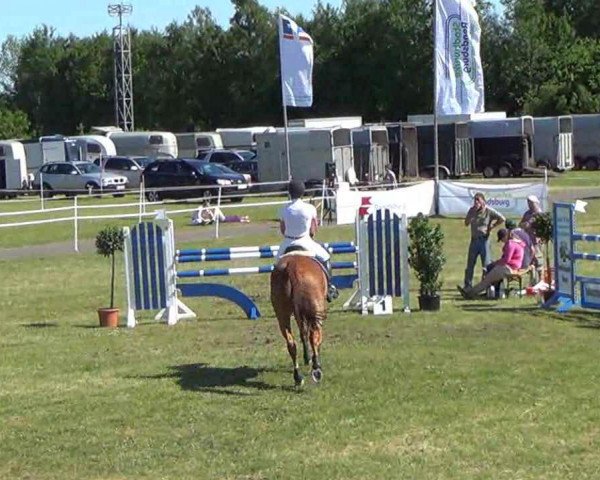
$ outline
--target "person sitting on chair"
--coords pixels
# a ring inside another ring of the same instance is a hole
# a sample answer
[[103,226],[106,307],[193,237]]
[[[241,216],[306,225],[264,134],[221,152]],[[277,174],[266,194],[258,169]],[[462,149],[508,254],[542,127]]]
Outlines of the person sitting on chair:
[[483,280],[473,287],[466,287],[456,286],[463,297],[467,299],[473,299],[479,294],[485,291],[491,286],[500,282],[520,269],[523,261],[523,256],[525,245],[519,240],[510,235],[507,229],[501,228],[497,233],[498,242],[504,242],[503,253],[502,257],[491,264],[487,274],[484,276]]
[[318,225],[316,208],[312,205],[302,200],[305,189],[304,183],[298,180],[290,180],[288,187],[288,192],[292,201],[282,209],[280,213],[280,230],[284,238],[279,247],[277,258],[281,257],[289,247],[298,247],[312,253],[325,267],[328,279],[328,283],[327,300],[330,302],[338,296],[337,288],[331,283],[331,275],[330,254],[323,246],[316,242],[313,238],[317,231]]

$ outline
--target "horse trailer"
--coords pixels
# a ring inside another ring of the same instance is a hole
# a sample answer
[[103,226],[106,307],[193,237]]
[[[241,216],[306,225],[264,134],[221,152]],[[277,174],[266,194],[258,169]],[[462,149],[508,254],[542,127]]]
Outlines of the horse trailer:
[[87,142],[81,139],[75,139],[64,137],[60,135],[55,135],[51,136],[45,136],[34,139],[20,141],[24,146],[27,168],[28,172],[33,173],[39,169],[44,163],[53,162],[62,162],[85,161],[87,156]]
[[231,128],[217,128],[216,133],[220,134],[222,140],[223,148],[230,149],[243,149],[252,150],[256,149],[257,141],[257,135],[265,133],[272,133],[276,131],[274,127],[259,127]]
[[[473,174],[473,146],[468,134],[468,127],[466,123],[461,123],[447,123],[438,125],[438,138],[439,174],[440,178],[455,178]],[[416,125],[418,142],[418,168],[420,176],[430,178],[435,175],[434,143],[434,126],[429,124]]]
[[397,122],[399,123],[389,123],[385,125],[388,133],[389,151],[389,163],[392,167],[392,169],[397,175],[398,179],[403,178],[415,178],[419,176],[418,153],[418,145],[417,128],[415,124]]
[[0,141],[0,198],[7,197],[13,197],[17,195],[17,190],[28,189],[28,180],[25,150],[22,143],[15,141]]
[[[338,182],[349,180],[354,167],[351,134],[349,129],[341,128],[308,129],[300,128],[292,128],[288,130],[290,152],[290,168],[292,177],[308,183],[319,182],[328,177],[333,170]],[[285,138],[285,133],[283,129],[278,129],[274,132],[264,133],[256,135],[257,145],[258,175],[262,182],[271,182],[288,181],[288,176]]]
[[472,120],[468,122],[469,137],[472,139],[474,156],[474,170],[487,178],[498,176],[503,178],[511,176],[520,176],[528,169],[533,168],[534,148],[534,134],[535,130],[534,119],[528,115],[523,117],[508,118],[501,120]]
[[189,133],[179,133],[175,134],[177,141],[179,158],[196,158],[200,153],[216,149],[223,149],[224,147],[220,134],[213,132],[193,132]]
[[559,116],[557,117],[540,117],[534,118],[534,144],[533,153],[535,166],[546,168],[558,171],[565,171],[574,168],[573,147],[573,118],[570,116]]
[[91,135],[84,135],[69,137],[73,139],[85,141],[86,145],[86,153],[85,160],[92,162],[107,156],[113,156],[117,155],[115,144],[111,139],[101,135],[89,134]]
[[363,124],[362,116],[350,117],[330,117],[318,118],[296,119],[288,120],[287,124],[289,128],[349,128],[349,129],[361,127]]
[[572,115],[573,123],[573,148],[574,164],[576,169],[596,170],[600,168],[600,114],[579,114],[577,115]]
[[128,156],[168,157],[175,158],[178,156],[177,140],[173,133],[161,131],[135,132],[110,131],[105,135],[112,140],[116,148],[117,155]]
[[360,181],[375,181],[382,180],[385,173],[385,167],[389,162],[389,147],[388,132],[386,127],[381,125],[367,125],[359,128],[355,128],[351,130],[352,141],[354,160],[354,168],[357,176]]

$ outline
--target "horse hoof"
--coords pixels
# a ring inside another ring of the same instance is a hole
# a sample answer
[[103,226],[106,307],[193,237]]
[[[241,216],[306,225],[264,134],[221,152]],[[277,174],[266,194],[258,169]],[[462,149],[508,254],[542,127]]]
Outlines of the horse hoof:
[[312,370],[311,375],[313,382],[318,383],[322,380],[322,371],[319,367],[319,369]]
[[301,374],[297,373],[294,373],[294,379],[296,388],[297,387],[301,387],[304,383],[304,378]]

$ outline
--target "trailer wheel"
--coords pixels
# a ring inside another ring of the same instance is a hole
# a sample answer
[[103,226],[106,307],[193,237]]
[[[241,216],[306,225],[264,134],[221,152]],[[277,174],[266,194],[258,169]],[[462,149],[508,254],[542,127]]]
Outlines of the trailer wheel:
[[587,170],[597,170],[598,168],[598,161],[594,158],[589,158],[585,160],[584,165],[584,169]]
[[483,170],[483,174],[484,178],[493,178],[496,174],[495,168],[491,166],[486,166]]
[[513,174],[513,170],[511,166],[509,165],[503,164],[505,165],[501,165],[498,169],[498,176],[501,178],[507,178],[512,176]]

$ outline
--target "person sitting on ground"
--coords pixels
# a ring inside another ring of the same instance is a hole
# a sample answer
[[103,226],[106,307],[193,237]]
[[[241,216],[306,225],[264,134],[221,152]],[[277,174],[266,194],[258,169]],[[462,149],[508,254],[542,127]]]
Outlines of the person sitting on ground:
[[284,238],[279,247],[277,258],[279,259],[286,251],[290,247],[295,246],[312,253],[325,267],[328,282],[327,299],[329,303],[338,296],[337,288],[331,283],[331,275],[330,254],[325,248],[313,239],[318,227],[317,214],[316,208],[312,205],[302,200],[305,189],[304,183],[298,180],[290,180],[288,187],[288,191],[291,202],[280,211],[280,231]]
[[464,299],[472,299],[486,290],[491,286],[500,282],[520,269],[523,261],[523,254],[525,246],[519,239],[511,235],[507,229],[501,228],[497,233],[498,242],[504,242],[503,253],[502,257],[490,265],[491,268],[484,277],[483,280],[473,287],[462,288],[461,285],[457,287]]
[[249,216],[229,215],[225,216],[218,207],[210,207],[210,203],[207,201],[192,214],[192,225],[208,225],[214,223],[218,217],[219,222],[228,223],[249,223],[250,221]]

